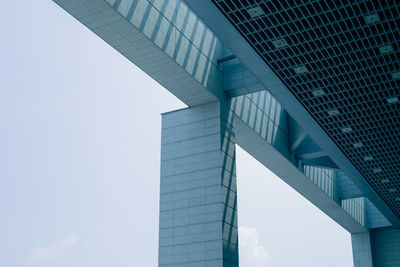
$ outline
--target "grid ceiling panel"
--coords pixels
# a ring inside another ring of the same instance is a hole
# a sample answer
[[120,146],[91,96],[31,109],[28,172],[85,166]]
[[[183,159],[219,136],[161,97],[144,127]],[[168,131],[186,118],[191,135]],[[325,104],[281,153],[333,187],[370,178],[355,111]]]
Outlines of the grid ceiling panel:
[[365,178],[396,214],[400,219],[400,102],[388,103],[390,98],[400,98],[400,80],[396,76],[400,69],[400,29],[399,1],[289,1],[211,0],[245,38],[310,113],[357,168]]

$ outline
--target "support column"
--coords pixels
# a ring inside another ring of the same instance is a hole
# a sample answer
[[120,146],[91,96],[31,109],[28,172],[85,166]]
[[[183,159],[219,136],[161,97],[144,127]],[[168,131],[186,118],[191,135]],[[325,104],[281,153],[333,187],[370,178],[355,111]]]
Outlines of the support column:
[[375,267],[396,267],[400,266],[400,229],[387,229],[385,230],[375,230],[371,232],[372,246],[373,256]]
[[370,232],[362,232],[358,233],[355,233],[351,234],[353,257],[354,267],[372,267],[374,266],[373,261],[372,246]]
[[235,131],[233,121],[233,114],[219,103],[215,102],[163,114],[162,119],[162,135],[160,197],[159,262],[159,267],[174,266],[235,267],[239,266],[238,259],[237,201],[236,194],[235,145]]
[[357,233],[351,235],[352,239],[354,267],[396,267],[400,266],[400,229],[378,229],[367,232]]

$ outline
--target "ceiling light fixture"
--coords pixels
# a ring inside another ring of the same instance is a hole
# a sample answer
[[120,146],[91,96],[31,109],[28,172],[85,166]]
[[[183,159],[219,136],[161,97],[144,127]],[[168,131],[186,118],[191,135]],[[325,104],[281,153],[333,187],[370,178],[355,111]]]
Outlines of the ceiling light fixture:
[[345,127],[340,130],[344,133],[348,133],[353,131],[354,130],[350,127]]
[[394,50],[392,46],[393,45],[384,45],[386,46],[379,47],[379,50],[382,55],[392,53],[394,52]]
[[399,101],[398,97],[390,97],[392,98],[387,98],[386,100],[388,104],[392,104],[400,102]]
[[304,66],[301,66],[294,68],[294,72],[295,70],[296,74],[300,74],[307,73],[308,71],[308,69]]
[[364,16],[364,21],[365,19],[366,24],[372,24],[376,23],[380,21],[380,19],[378,15],[379,14],[374,13],[376,14],[367,15],[369,16]]
[[363,147],[363,143],[361,142],[356,142],[358,143],[353,143],[354,148],[359,148]]
[[395,80],[399,80],[400,78],[400,71],[398,72],[396,72],[392,73],[392,78]]
[[377,168],[373,169],[374,174],[375,173],[379,173],[382,172],[382,169],[380,168]]
[[249,9],[247,9],[248,14],[252,17],[254,17],[252,18],[258,17],[262,15],[265,15],[265,13],[261,7],[257,6]]
[[338,110],[337,109],[333,109],[326,112],[331,116],[335,116],[340,114]]
[[325,94],[324,90],[320,89],[318,89],[313,91],[312,90],[312,94],[316,97],[319,97],[325,95]]
[[373,157],[371,156],[365,156],[364,159],[366,161],[372,161],[373,159]]
[[288,46],[288,45],[287,41],[283,38],[281,39],[277,39],[279,40],[272,41],[272,43],[275,47],[276,48],[282,48]]

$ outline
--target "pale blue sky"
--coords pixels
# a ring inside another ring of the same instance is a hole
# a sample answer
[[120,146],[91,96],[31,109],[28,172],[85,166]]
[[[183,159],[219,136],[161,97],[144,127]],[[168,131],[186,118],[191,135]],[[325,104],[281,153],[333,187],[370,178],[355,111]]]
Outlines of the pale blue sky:
[[[50,0],[4,1],[0,10],[1,47],[0,76],[0,266],[9,267],[51,266],[62,267],[157,266],[158,207],[160,152],[160,113],[184,107],[181,102]],[[241,267],[338,266],[352,266],[350,235],[339,226],[242,150],[238,148],[237,165],[239,193],[239,224],[242,228]]]

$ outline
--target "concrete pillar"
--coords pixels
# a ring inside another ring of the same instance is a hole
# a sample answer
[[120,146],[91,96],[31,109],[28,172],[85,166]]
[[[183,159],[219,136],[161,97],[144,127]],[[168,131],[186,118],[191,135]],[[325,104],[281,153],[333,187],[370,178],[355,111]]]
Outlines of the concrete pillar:
[[384,230],[375,230],[371,232],[372,242],[373,260],[374,258],[375,267],[396,267],[400,266],[400,229],[388,229]]
[[358,233],[355,233],[351,234],[353,257],[354,267],[372,267],[374,266],[373,261],[372,246],[370,232],[362,232]]
[[159,259],[159,266],[186,266],[235,267],[239,266],[238,259],[237,202],[236,193],[235,146],[235,132],[232,112],[215,102],[163,114],[162,119],[162,133],[160,199]]
[[400,229],[376,229],[369,232],[356,233],[351,235],[352,239],[354,267],[396,267],[400,266]]

